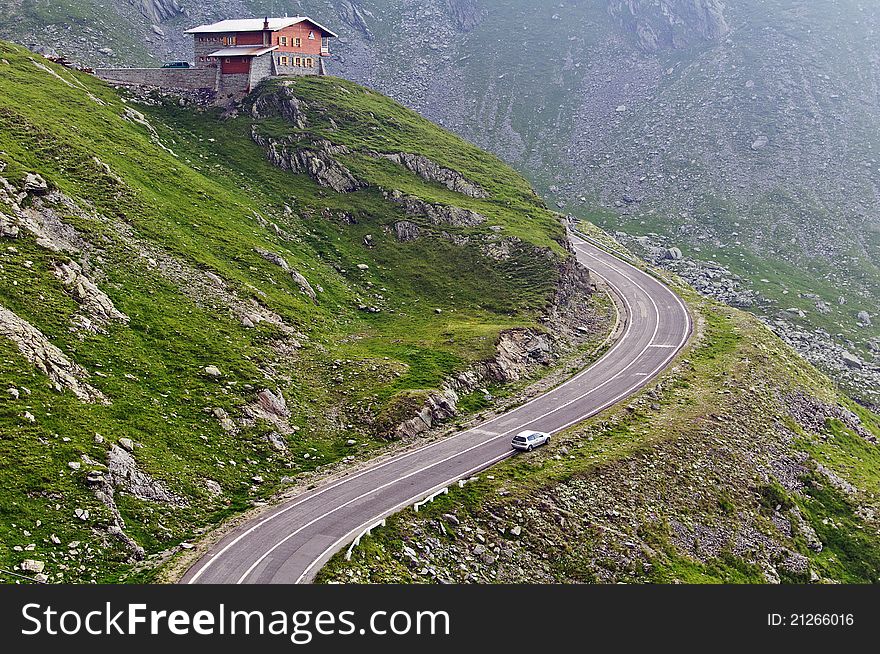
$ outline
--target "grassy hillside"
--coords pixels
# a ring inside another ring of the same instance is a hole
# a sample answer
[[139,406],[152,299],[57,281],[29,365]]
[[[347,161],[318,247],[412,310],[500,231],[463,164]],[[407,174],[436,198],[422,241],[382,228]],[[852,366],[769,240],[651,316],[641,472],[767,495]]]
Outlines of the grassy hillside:
[[656,384],[625,405],[556,436],[551,445],[501,463],[414,513],[407,509],[361,542],[349,563],[337,555],[320,574],[323,582],[488,583],[716,583],[817,582],[876,583],[880,580],[880,449],[880,418],[839,395],[829,380],[803,361],[751,315],[702,299],[691,291],[681,288],[697,316],[697,337],[682,359]]
[[[117,580],[144,548],[147,556],[166,549],[321,466],[366,455],[387,441],[380,417],[438,388],[449,376],[493,355],[499,334],[510,327],[542,330],[566,257],[563,228],[522,179],[502,163],[377,94],[334,78],[304,80],[282,89],[301,104],[309,127],[304,129],[275,116],[257,119],[247,110],[236,116],[121,96],[92,77],[52,65],[20,48],[0,42],[0,361],[0,568],[14,569],[23,562],[52,581]],[[338,193],[308,177],[272,165],[251,130],[295,140],[322,137],[348,148],[340,158],[363,184],[356,192]],[[366,152],[417,152],[485,189],[485,197],[471,198]],[[468,208],[485,217],[477,226],[438,224],[408,213],[385,195],[395,189],[435,206]],[[403,220],[418,225],[420,237],[400,241],[393,226]],[[486,255],[496,242],[508,243],[503,257]],[[259,93],[270,101],[279,88],[267,87]]]

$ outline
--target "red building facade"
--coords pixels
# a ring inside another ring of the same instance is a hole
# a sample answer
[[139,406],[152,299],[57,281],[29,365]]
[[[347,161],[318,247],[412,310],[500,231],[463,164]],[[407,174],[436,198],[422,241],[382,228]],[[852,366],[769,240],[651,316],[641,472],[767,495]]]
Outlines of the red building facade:
[[227,20],[186,30],[194,36],[194,63],[196,68],[219,68],[220,86],[224,89],[247,92],[266,77],[282,75],[316,75],[325,73],[323,58],[330,56],[329,40],[337,35],[308,17]]

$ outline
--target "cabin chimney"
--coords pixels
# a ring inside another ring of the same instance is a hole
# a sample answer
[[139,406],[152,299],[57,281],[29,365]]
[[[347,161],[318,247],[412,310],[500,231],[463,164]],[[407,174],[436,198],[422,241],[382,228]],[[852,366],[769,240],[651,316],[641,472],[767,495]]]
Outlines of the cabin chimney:
[[269,20],[268,16],[264,18],[264,22],[263,29],[265,31],[269,30]]

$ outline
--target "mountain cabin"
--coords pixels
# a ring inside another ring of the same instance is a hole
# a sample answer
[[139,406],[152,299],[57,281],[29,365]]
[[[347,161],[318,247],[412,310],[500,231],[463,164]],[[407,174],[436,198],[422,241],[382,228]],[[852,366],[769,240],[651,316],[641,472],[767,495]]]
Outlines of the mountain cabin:
[[330,55],[330,39],[338,36],[309,17],[299,17],[233,19],[196,27],[185,31],[194,37],[194,65],[196,69],[218,68],[218,88],[228,91],[248,92],[265,78],[282,75],[325,75],[324,58]]

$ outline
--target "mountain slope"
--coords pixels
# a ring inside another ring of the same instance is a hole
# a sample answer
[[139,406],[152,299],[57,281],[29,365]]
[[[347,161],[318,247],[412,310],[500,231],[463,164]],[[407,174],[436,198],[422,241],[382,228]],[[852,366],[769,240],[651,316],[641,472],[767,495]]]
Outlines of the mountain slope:
[[145,555],[155,555],[320,468],[367,456],[393,439],[413,437],[515,390],[569,353],[587,351],[606,336],[612,310],[566,251],[564,228],[521,178],[502,163],[387,99],[354,84],[329,78],[268,85],[254,94],[245,112],[226,116],[148,97],[124,97],[90,76],[54,65],[22,49],[0,42],[0,471],[0,566],[57,581],[114,580]]
[[[275,11],[319,16],[341,34],[330,71],[380,90],[513,164],[561,208],[633,236],[657,234],[665,248],[676,247],[694,272],[690,280],[711,277],[718,265],[730,271],[738,291],[734,301],[763,317],[783,337],[865,403],[876,405],[880,394],[880,325],[877,174],[878,92],[877,8],[855,0],[817,3],[800,0],[748,0],[731,4],[713,0],[593,0],[575,3],[469,0],[303,0],[273,5]],[[157,12],[126,0],[114,0],[101,10],[103,27],[61,14],[30,20],[39,3],[14,5],[0,22],[8,37],[51,46],[90,64],[128,63],[190,56],[183,29],[197,22],[264,13],[267,5],[247,0],[200,5],[183,3],[180,11],[166,10],[158,34],[151,25]],[[138,24],[142,36],[110,55],[99,51],[102,43],[129,33]],[[718,299],[726,294],[709,282],[700,288]],[[71,6],[92,6],[89,0],[79,0]]]

